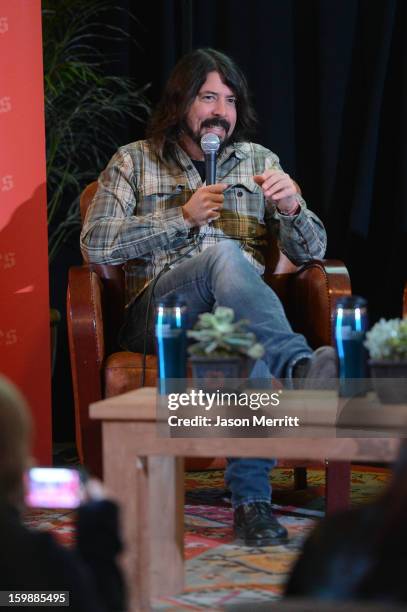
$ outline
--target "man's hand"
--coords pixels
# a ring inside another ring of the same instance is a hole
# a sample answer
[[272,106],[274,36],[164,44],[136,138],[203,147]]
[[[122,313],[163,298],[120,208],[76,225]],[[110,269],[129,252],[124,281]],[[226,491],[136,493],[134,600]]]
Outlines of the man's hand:
[[229,186],[226,184],[213,184],[215,185],[204,186],[199,188],[182,208],[184,218],[186,223],[189,227],[202,226],[220,217],[220,211],[222,208],[224,200],[223,191]]
[[279,211],[285,214],[294,214],[298,207],[298,203],[296,197],[297,190],[296,185],[289,175],[281,170],[277,170],[267,169],[263,174],[253,176],[253,180],[262,188],[265,198],[272,201],[277,207]]

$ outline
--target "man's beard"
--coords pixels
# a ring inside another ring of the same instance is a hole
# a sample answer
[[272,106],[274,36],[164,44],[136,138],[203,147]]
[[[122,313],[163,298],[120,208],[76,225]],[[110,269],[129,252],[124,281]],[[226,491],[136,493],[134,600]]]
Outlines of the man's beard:
[[222,127],[225,132],[225,138],[221,140],[219,149],[217,154],[220,154],[231,141],[231,139],[228,135],[230,128],[229,122],[224,119],[220,118],[208,118],[203,121],[200,127],[200,130],[195,132],[190,127],[185,120],[182,123],[182,132],[191,138],[192,141],[200,147],[201,143],[202,133],[203,128],[218,127]]

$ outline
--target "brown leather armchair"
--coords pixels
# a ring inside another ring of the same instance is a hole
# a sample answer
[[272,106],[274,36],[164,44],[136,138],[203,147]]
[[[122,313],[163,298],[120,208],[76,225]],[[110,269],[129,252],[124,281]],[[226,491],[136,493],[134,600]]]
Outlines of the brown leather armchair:
[[[100,423],[90,420],[88,413],[89,404],[106,397],[117,395],[141,386],[142,355],[119,350],[116,341],[124,310],[124,274],[121,266],[91,264],[70,268],[67,299],[68,330],[75,405],[76,442],[80,459],[93,473],[102,475]],[[342,261],[312,261],[298,269],[274,246],[265,254],[266,260],[265,279],[278,294],[283,303],[289,320],[296,331],[303,333],[313,349],[332,342],[331,321],[336,299],[351,292],[349,275]],[[346,505],[348,500],[350,464],[330,461],[327,465],[327,509],[331,510]],[[155,355],[147,355],[145,386],[156,386],[157,365]],[[81,214],[83,220],[97,187],[95,181],[85,189],[81,197]],[[300,487],[306,484],[305,460],[300,466],[295,461],[296,486]],[[194,460],[194,468],[203,469],[220,465],[218,460]]]

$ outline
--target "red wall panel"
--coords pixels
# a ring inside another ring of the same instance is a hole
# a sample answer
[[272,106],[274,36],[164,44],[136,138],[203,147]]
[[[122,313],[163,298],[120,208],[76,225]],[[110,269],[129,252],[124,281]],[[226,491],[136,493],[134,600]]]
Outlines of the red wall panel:
[[36,432],[34,452],[39,463],[49,463],[51,456],[50,344],[46,204],[44,109],[43,90],[41,14],[41,0],[0,0],[0,299],[0,371],[16,383],[28,399],[33,411]]

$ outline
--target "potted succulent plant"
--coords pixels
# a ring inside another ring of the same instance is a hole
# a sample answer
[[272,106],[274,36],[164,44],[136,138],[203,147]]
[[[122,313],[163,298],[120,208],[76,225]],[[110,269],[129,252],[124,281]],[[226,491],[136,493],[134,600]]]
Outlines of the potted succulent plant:
[[234,321],[234,310],[226,307],[217,307],[214,312],[201,314],[193,329],[187,332],[188,338],[192,338],[197,341],[190,345],[188,350],[192,367],[192,373],[194,378],[209,380],[214,378],[218,384],[226,379],[240,379],[248,376],[253,360],[260,359],[264,354],[264,347],[257,342],[255,334],[247,330],[248,320]]
[[365,345],[369,352],[370,359],[369,363],[374,387],[380,400],[385,403],[402,403],[407,402],[407,318],[401,319],[381,320],[373,326],[366,336]]

